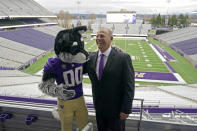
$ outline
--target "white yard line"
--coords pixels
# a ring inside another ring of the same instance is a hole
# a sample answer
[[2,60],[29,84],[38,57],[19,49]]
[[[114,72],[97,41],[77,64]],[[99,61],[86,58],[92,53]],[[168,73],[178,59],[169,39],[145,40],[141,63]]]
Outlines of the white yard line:
[[173,74],[178,80],[180,82],[184,84],[186,84],[186,83],[182,77],[177,73],[173,73]]
[[150,46],[153,50],[163,62],[166,62],[166,60],[155,48],[152,44],[149,44]]

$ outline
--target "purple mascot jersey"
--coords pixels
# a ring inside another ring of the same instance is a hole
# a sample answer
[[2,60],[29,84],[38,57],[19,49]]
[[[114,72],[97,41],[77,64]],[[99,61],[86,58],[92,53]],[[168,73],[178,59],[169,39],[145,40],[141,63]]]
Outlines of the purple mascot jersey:
[[75,63],[67,63],[63,62],[58,58],[49,58],[47,63],[45,64],[44,68],[44,72],[51,73],[56,75],[56,81],[58,85],[62,84],[66,85],[67,88],[68,86],[67,90],[75,90],[75,96],[69,100],[74,99],[75,99],[83,95],[82,84],[83,66],[83,64]]

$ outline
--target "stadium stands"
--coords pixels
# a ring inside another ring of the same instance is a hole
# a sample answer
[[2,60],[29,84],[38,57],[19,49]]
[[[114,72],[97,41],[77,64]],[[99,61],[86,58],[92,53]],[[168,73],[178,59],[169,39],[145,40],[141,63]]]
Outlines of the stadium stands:
[[183,98],[187,98],[187,99],[192,101],[197,102],[197,88],[193,88],[185,86],[159,86],[161,87],[157,87],[162,90],[178,96]]
[[21,29],[9,31],[1,31],[0,33],[0,37],[1,37],[14,41],[28,45],[33,47],[36,48],[44,50],[48,50],[52,48],[53,48],[54,43],[54,39],[55,37],[41,32],[33,29],[31,28],[27,28],[25,29]]
[[21,63],[25,63],[26,61],[31,59],[35,57],[31,55],[30,55],[17,51],[2,47],[0,49],[1,54],[0,52],[0,57],[3,58],[5,58],[7,60],[16,61],[14,62]]
[[8,16],[11,18],[12,16],[12,18],[17,17],[43,17],[41,16],[55,17],[57,17],[52,14],[52,13],[47,10],[34,1],[32,0],[1,0],[0,3],[0,12],[1,16],[9,17]]
[[140,36],[147,36],[148,32],[148,30],[152,29],[151,28],[151,25],[149,24],[92,24],[91,26],[93,30],[93,34],[96,34],[97,33],[99,28],[102,27],[107,27],[112,29],[114,35],[125,35]]
[[31,46],[30,46],[17,42],[7,39],[6,39],[2,37],[0,37],[0,46],[3,47],[13,50],[18,50],[16,51],[22,52],[26,54],[28,54],[34,56],[38,56],[43,53],[44,53],[44,50],[38,49],[40,48],[35,48]]
[[179,42],[177,42],[171,45],[182,51],[187,55],[192,55],[197,54],[197,35],[196,38],[191,39]]
[[[168,45],[173,49],[190,61],[196,68],[197,66],[197,61],[195,57],[194,57],[197,52],[197,46],[196,42],[197,38],[197,27],[196,27],[190,26],[192,27],[188,27],[177,30],[172,32],[159,35],[156,36],[156,39],[161,40],[159,41],[163,42]],[[194,56],[191,56],[192,55]]]
[[[52,49],[54,45],[54,40],[55,36],[52,36],[48,34],[35,30],[32,28],[21,28],[17,30],[4,31],[0,31],[0,60],[1,58],[0,66],[1,70],[4,69],[15,69],[20,67],[23,65],[27,65],[33,63],[38,58],[36,58],[44,53],[48,50]],[[53,26],[51,30],[55,30],[55,32],[57,32],[56,30],[60,28],[54,27]],[[49,27],[51,28],[51,26],[44,27],[46,28]]]
[[179,42],[192,39],[197,37],[197,27],[185,27],[187,28],[183,28],[179,30],[173,31],[172,32],[159,35],[157,35],[157,39],[164,41],[169,45]]
[[14,77],[19,76],[17,77],[24,76],[32,76],[26,73],[20,72],[22,71],[14,70],[7,70],[9,71],[5,70],[0,70],[0,77]]
[[48,27],[44,26],[42,27],[37,27],[33,29],[36,30],[37,30],[47,34],[51,35],[55,37],[59,31],[64,29],[64,28],[57,26],[46,26]]
[[10,60],[7,60],[3,58],[0,58],[0,70],[11,70],[16,68],[22,65],[24,64],[20,63]]

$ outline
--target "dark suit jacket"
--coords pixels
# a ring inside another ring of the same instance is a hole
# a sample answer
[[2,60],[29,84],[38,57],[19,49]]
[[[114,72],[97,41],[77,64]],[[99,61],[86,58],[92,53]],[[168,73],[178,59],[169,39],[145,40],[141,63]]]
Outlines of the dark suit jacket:
[[113,47],[108,57],[108,59],[104,68],[101,80],[99,82],[96,72],[96,65],[98,56],[98,52],[99,51],[90,53],[90,60],[86,63],[84,71],[87,72],[91,81],[92,85],[93,100],[96,111],[96,114],[97,118],[107,118],[111,119],[116,118],[120,118],[119,113],[123,112],[127,114],[131,113],[132,102],[134,97],[134,84],[135,86],[134,77],[134,71],[131,60],[129,55],[118,50]]

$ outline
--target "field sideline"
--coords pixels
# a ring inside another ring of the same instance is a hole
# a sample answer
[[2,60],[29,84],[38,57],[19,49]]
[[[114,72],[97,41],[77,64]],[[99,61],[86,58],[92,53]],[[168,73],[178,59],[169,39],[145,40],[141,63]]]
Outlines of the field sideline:
[[[122,50],[127,52],[131,57],[135,71],[143,72],[164,73],[162,74],[172,73],[172,71],[170,70],[153,50],[149,44],[145,41],[117,40],[112,41],[112,46],[115,46],[121,48]],[[170,53],[176,60],[174,61],[170,61],[168,62],[171,67],[185,80],[188,84],[197,83],[197,72],[196,70],[188,61],[173,50],[167,46],[155,40],[149,38],[149,42],[154,45],[160,46],[163,49]],[[54,56],[54,53],[51,54],[38,61],[23,71],[27,72],[31,74],[34,74],[42,69],[44,65],[48,58]],[[85,49],[90,52],[97,50],[97,46],[95,40],[91,40],[85,44]],[[149,81],[153,83],[160,81]],[[85,79],[85,81],[89,82],[90,81]]]

